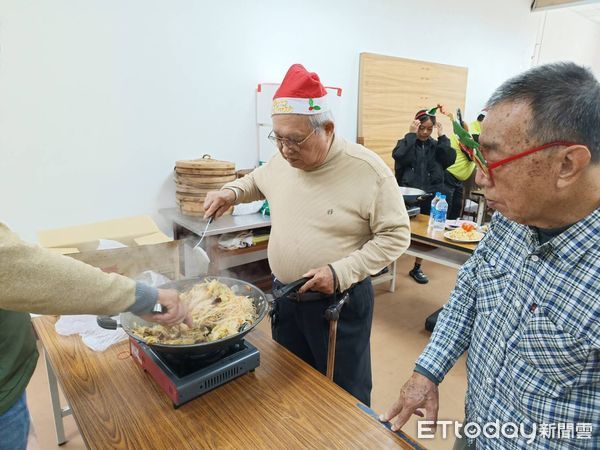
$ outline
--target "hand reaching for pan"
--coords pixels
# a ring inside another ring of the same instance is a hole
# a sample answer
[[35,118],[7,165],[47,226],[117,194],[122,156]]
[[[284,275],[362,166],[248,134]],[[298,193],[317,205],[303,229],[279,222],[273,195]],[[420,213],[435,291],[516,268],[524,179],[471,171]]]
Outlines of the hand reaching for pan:
[[191,328],[193,324],[192,318],[186,304],[181,301],[179,294],[176,290],[170,289],[158,289],[158,297],[157,302],[164,307],[165,311],[164,313],[156,314],[150,313],[141,315],[141,317],[147,320],[167,326],[173,326],[183,322]]

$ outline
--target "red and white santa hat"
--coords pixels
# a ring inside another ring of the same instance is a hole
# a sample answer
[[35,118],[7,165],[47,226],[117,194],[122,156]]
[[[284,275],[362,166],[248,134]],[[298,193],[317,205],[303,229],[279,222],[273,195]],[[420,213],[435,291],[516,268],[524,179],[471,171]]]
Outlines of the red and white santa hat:
[[321,113],[329,110],[327,99],[327,92],[316,73],[307,71],[301,64],[294,64],[289,69],[273,98],[272,109],[272,115],[283,114],[295,114],[312,115]]

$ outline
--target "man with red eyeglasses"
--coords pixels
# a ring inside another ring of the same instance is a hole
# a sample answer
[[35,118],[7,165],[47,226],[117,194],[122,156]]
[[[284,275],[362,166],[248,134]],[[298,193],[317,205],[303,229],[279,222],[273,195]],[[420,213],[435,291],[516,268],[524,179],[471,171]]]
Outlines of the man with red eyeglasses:
[[[600,448],[600,84],[590,71],[572,63],[557,63],[534,68],[506,82],[492,95],[480,140],[476,181],[484,189],[488,202],[496,211],[488,233],[459,272],[456,286],[441,314],[429,343],[417,361],[414,373],[402,388],[399,400],[380,418],[398,429],[423,407],[427,420],[438,420],[438,385],[460,356],[468,349],[467,365],[468,385],[466,400],[466,421],[471,431],[460,436],[454,448],[529,449]],[[472,432],[494,423],[503,424],[516,423],[522,430],[493,437]]]

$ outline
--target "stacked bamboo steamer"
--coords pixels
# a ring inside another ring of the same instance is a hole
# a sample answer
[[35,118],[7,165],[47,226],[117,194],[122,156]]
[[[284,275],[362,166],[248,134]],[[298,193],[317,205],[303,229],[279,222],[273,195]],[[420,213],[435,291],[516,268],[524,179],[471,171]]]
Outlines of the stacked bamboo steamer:
[[[215,160],[208,155],[204,155],[202,158],[193,160],[185,160],[177,161],[175,167],[176,200],[182,213],[187,215],[198,216],[204,216],[204,201],[208,192],[218,190],[225,184],[236,179],[236,175],[235,164],[231,162]],[[232,208],[228,212],[232,212]]]

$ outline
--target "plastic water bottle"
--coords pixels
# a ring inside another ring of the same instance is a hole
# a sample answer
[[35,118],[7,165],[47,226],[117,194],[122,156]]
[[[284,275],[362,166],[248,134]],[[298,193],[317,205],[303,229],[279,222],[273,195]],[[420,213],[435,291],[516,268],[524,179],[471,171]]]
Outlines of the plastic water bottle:
[[436,204],[436,211],[434,219],[434,223],[433,227],[434,231],[443,231],[445,228],[448,206],[445,195],[441,195],[439,200]]
[[432,200],[431,205],[429,219],[428,228],[432,228],[434,223],[436,210],[436,205],[439,200],[441,195],[443,195],[439,192],[437,192]]

